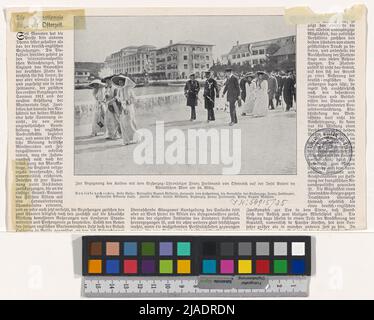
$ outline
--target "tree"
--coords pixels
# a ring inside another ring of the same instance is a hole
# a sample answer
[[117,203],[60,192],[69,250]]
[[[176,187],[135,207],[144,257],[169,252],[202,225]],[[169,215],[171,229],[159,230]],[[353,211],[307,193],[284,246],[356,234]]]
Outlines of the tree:
[[280,48],[281,47],[277,44],[275,43],[271,43],[273,44],[270,44],[266,51],[267,51],[267,54],[272,55],[276,53]]
[[103,78],[113,75],[113,70],[111,68],[105,67],[101,69],[98,73],[100,78]]

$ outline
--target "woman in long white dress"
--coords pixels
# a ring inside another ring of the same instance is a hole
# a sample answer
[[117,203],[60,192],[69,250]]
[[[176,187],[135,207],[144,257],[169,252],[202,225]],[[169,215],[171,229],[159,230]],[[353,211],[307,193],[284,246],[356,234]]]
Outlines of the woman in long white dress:
[[265,73],[263,72],[257,72],[257,78],[255,81],[255,100],[253,112],[253,116],[258,117],[263,117],[267,115],[268,107],[269,103],[268,88],[268,83],[266,79],[265,78]]
[[119,103],[120,115],[120,119],[121,133],[123,141],[123,145],[133,144],[138,142],[138,138],[136,133],[137,127],[135,116],[135,107],[134,109],[135,96],[133,90],[135,83],[129,78],[123,75],[114,76],[112,80],[118,87],[117,96],[117,100]]
[[110,139],[113,140],[117,139],[120,132],[120,119],[119,121],[120,114],[119,109],[116,102],[117,89],[113,87],[112,81],[109,76],[106,80],[106,86],[104,89],[106,109],[105,114],[105,124],[107,131],[107,135],[106,139]]
[[246,90],[246,97],[242,110],[242,115],[245,116],[252,115],[254,107],[255,101],[255,93],[256,85],[254,80],[255,76],[253,73],[250,73],[246,75],[247,81],[245,86]]
[[95,102],[93,110],[92,127],[91,136],[97,136],[99,132],[100,133],[104,133],[105,131],[105,127],[104,122],[105,124],[104,103],[104,91],[103,89],[105,85],[98,79],[94,79],[89,85],[89,87],[93,88],[93,89],[92,93],[95,100]]

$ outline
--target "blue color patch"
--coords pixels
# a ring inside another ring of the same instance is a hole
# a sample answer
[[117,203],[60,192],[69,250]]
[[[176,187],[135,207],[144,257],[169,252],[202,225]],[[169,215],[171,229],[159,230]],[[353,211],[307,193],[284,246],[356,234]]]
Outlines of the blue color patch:
[[118,260],[107,260],[106,263],[106,273],[109,274],[116,274],[120,273],[120,261]]
[[291,273],[294,274],[304,274],[305,272],[305,264],[304,260],[300,259],[293,259],[291,262]]
[[207,274],[215,274],[217,269],[216,264],[216,260],[212,259],[204,259],[202,262],[202,273]]
[[137,254],[137,242],[124,242],[124,256],[136,256]]

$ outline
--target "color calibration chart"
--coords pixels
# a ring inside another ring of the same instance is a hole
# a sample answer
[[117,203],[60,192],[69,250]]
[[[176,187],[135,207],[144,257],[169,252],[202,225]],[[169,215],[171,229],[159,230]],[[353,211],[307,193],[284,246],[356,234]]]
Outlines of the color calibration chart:
[[82,240],[83,258],[83,295],[89,297],[143,297],[213,296],[307,296],[311,271],[311,238],[307,236],[119,236],[84,236]]

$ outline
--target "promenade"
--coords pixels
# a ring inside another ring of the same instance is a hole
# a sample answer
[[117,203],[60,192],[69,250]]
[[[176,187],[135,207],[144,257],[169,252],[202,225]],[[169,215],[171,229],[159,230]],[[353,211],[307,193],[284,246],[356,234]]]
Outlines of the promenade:
[[[241,169],[240,174],[296,174],[296,111],[285,112],[279,107],[275,110],[269,110],[267,117],[261,118],[244,117],[240,115],[240,109],[238,107],[239,123],[233,127],[228,126],[229,114],[222,110],[216,110],[216,121],[208,124],[206,120],[206,111],[200,104],[197,109],[197,120],[193,122],[189,121],[189,108],[183,104],[158,107],[152,111],[141,113],[137,115],[138,128],[148,128],[155,136],[156,121],[164,121],[165,131],[172,128],[181,129],[185,134],[188,129],[207,129],[211,128],[220,129],[241,129]],[[86,175],[163,174],[222,174],[222,165],[201,164],[167,165],[139,165],[134,163],[133,152],[136,145],[122,146],[122,139],[114,140],[106,140],[104,136],[90,137],[91,129],[90,116],[76,121],[75,130],[75,174]]]

